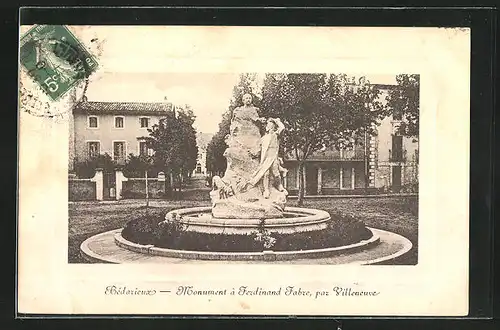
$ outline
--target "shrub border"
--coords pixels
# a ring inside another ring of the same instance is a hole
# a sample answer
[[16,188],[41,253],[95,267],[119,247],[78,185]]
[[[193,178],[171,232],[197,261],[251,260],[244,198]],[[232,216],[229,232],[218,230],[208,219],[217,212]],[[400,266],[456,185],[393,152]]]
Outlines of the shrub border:
[[114,235],[114,241],[118,246],[131,251],[149,255],[176,258],[202,260],[219,260],[242,261],[253,261],[257,260],[270,261],[277,261],[301,259],[315,258],[323,258],[335,256],[345,253],[357,252],[374,246],[380,243],[380,238],[372,228],[367,227],[372,233],[372,237],[367,240],[363,240],[357,243],[339,247],[308,250],[286,251],[272,251],[272,250],[260,252],[217,252],[195,251],[167,249],[155,247],[152,245],[143,245],[131,242],[122,237],[121,230]]

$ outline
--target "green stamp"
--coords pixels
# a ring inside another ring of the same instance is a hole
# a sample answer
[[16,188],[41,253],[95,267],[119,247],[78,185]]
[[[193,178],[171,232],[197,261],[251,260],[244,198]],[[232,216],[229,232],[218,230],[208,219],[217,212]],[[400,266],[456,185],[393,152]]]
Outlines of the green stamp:
[[98,64],[95,58],[65,26],[59,25],[37,25],[28,31],[20,40],[20,62],[26,69],[28,73],[40,86],[50,98],[54,101],[58,100],[81,81],[87,79],[91,74],[97,70]]

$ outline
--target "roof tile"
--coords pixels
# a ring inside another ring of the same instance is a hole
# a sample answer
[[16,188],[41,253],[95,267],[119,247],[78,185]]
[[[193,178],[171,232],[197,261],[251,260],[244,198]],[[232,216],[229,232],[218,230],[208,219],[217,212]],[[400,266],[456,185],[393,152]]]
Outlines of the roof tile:
[[74,110],[75,113],[100,114],[156,114],[160,115],[169,113],[172,109],[172,104],[164,102],[113,102],[91,101],[84,101],[76,106]]

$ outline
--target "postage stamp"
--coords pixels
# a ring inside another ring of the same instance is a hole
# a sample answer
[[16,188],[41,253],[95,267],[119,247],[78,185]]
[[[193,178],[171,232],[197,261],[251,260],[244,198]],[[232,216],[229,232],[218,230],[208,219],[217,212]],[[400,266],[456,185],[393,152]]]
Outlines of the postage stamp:
[[20,45],[20,62],[32,78],[53,101],[57,101],[80,82],[90,76],[98,67],[98,63],[94,57],[86,48],[65,26],[59,25],[37,25],[31,29],[21,38]]

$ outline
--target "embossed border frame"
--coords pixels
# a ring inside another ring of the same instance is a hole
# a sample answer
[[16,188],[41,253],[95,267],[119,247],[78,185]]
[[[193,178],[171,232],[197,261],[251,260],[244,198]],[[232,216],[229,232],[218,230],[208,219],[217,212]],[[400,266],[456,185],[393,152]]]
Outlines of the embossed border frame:
[[[136,8],[86,8],[26,8],[21,11],[21,24],[49,23],[54,24],[108,24],[229,25],[298,25],[349,26],[459,26],[472,28],[471,89],[471,122],[470,215],[470,307],[469,318],[485,318],[493,316],[492,300],[492,240],[493,162],[492,158],[493,144],[492,136],[493,124],[494,69],[493,62],[494,47],[492,43],[496,16],[488,8],[476,9],[418,9],[418,8],[395,10],[380,9],[326,8],[265,9],[249,8],[244,9],[228,8],[197,8],[140,9]],[[24,318],[41,317],[43,315],[17,315]],[[245,10],[245,16],[237,14]],[[73,317],[83,317],[83,315],[73,315]],[[177,318],[172,315],[165,318]]]

